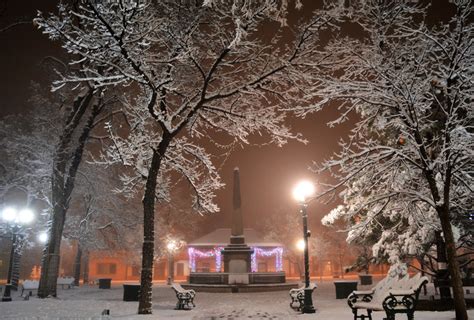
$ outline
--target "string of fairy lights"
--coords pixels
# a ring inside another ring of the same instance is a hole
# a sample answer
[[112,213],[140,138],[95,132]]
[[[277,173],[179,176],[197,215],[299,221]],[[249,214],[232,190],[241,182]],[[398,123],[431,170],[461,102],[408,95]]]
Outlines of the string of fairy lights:
[[[212,249],[208,250],[201,250],[191,247],[188,250],[189,261],[189,265],[191,272],[196,272],[196,263],[199,258],[209,258],[214,257],[215,259],[216,272],[222,272],[222,253],[223,247],[216,247]],[[279,247],[274,248],[270,249],[265,249],[257,247],[250,247],[253,249],[253,253],[251,256],[251,272],[258,272],[258,257],[275,257],[275,270],[278,272],[283,271],[283,248]]]

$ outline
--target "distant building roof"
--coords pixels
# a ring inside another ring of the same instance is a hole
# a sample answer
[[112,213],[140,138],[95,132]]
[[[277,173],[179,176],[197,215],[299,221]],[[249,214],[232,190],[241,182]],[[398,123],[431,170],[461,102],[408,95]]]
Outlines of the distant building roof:
[[[202,237],[188,243],[188,247],[211,246],[217,246],[219,245],[224,246],[228,244],[230,240],[231,232],[231,228],[219,228],[210,233],[207,234]],[[283,246],[282,244],[275,242],[264,240],[254,229],[248,228],[244,228],[244,235],[247,246],[268,247],[279,247]]]

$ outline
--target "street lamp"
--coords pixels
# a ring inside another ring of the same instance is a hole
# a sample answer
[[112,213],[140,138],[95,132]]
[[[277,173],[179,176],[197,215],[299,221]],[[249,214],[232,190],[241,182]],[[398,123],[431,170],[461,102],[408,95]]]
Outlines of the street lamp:
[[298,202],[300,206],[300,212],[302,216],[303,221],[303,225],[304,265],[305,279],[304,300],[304,304],[301,309],[303,313],[315,313],[315,309],[313,305],[312,296],[312,291],[313,291],[310,287],[309,262],[308,242],[308,238],[310,235],[307,225],[307,200],[313,195],[315,190],[314,186],[311,182],[307,181],[302,181],[293,189],[293,196]]
[[49,237],[47,232],[40,232],[42,233],[38,234],[37,239],[41,244],[45,244],[47,241]]
[[297,241],[296,246],[299,251],[303,252],[306,246],[305,245],[304,239],[301,239]]
[[13,279],[14,269],[15,268],[17,273],[18,272],[17,268],[19,264],[19,259],[20,257],[17,251],[18,241],[18,235],[21,230],[22,226],[26,225],[30,223],[34,220],[34,212],[27,208],[25,208],[19,211],[12,207],[8,207],[3,209],[2,214],[2,218],[7,224],[11,226],[12,234],[12,245],[10,255],[8,272],[7,279],[7,283],[5,286],[4,294],[1,301],[12,301],[11,294],[11,289],[14,288],[16,289],[18,284],[18,279]]
[[168,275],[167,284],[169,285],[173,282],[174,278],[174,253],[177,248],[177,244],[175,240],[171,240],[167,243],[168,257]]

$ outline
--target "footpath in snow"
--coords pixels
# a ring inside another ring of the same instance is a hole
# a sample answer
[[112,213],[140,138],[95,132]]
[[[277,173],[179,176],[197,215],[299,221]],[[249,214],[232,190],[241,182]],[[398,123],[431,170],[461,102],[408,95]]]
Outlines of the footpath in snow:
[[[336,300],[333,282],[324,282],[319,284],[313,296],[314,304],[317,310],[316,314],[300,314],[289,307],[290,300],[287,291],[250,293],[210,293],[198,292],[195,301],[197,307],[190,311],[174,310],[176,299],[174,293],[170,287],[162,284],[155,284],[153,291],[153,315],[142,316],[136,314],[138,302],[122,302],[123,290],[121,285],[113,285],[110,291],[86,286],[79,288],[58,290],[59,298],[41,299],[32,296],[27,302],[19,297],[19,293],[14,292],[14,302],[0,302],[0,319],[10,320],[15,319],[21,320],[32,319],[36,320],[45,319],[77,320],[94,319],[139,319],[143,320],[154,319],[277,319],[309,319],[332,320],[348,320],[353,319],[351,311],[347,304],[345,299]],[[449,320],[454,319],[454,312],[424,312],[416,311],[415,320]],[[373,320],[383,320],[385,312],[374,312]],[[110,316],[100,316],[104,309],[110,309]],[[468,310],[470,319],[474,319],[474,310]],[[396,319],[406,319],[406,315],[399,315]]]

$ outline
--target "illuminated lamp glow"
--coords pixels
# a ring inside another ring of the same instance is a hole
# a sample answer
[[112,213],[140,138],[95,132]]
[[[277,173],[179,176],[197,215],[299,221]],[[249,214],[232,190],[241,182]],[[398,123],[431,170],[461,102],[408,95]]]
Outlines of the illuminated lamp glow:
[[18,213],[18,218],[19,222],[23,224],[27,224],[31,223],[34,219],[34,215],[33,211],[27,208],[23,209]]
[[305,243],[303,239],[301,239],[297,241],[296,246],[298,250],[303,251],[305,248]]
[[40,243],[46,243],[49,237],[47,232],[43,232],[39,234],[37,238]]
[[8,222],[14,221],[15,220],[17,216],[17,212],[15,208],[11,207],[6,207],[8,208],[3,209],[2,214],[2,219]]
[[310,197],[314,194],[315,190],[314,184],[308,181],[300,181],[293,190],[293,197],[299,202],[303,203]]

